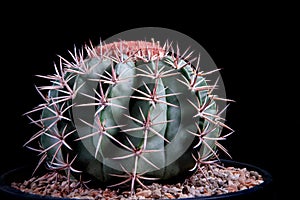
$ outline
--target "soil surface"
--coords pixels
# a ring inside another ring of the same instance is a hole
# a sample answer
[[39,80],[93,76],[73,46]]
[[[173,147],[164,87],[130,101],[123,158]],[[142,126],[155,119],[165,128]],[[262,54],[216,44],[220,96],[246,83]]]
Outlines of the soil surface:
[[24,192],[41,195],[45,195],[57,197],[87,199],[116,199],[120,200],[131,199],[175,199],[204,196],[218,195],[247,189],[263,183],[263,178],[257,171],[250,171],[245,168],[226,167],[216,164],[208,166],[203,166],[194,174],[183,181],[169,184],[155,183],[149,185],[145,188],[140,187],[136,188],[135,193],[131,194],[130,189],[126,190],[118,188],[89,188],[87,182],[75,180],[68,181],[66,177],[60,174],[54,172],[50,172],[38,177],[36,176],[22,182],[13,182],[11,186]]

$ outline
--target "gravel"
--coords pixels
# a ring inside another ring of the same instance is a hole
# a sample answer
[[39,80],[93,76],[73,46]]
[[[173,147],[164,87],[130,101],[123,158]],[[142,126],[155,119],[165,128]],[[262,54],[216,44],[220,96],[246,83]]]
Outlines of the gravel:
[[201,170],[186,179],[182,182],[171,184],[153,183],[145,188],[136,188],[134,195],[131,195],[130,191],[110,188],[88,188],[88,183],[81,181],[74,180],[68,181],[66,177],[60,174],[53,172],[49,172],[39,177],[35,176],[23,182],[13,182],[11,185],[12,187],[27,193],[57,197],[83,199],[96,199],[94,200],[111,199],[123,200],[128,199],[171,199],[190,198],[204,196],[219,195],[247,189],[263,183],[263,178],[257,171],[250,171],[245,168],[225,167],[216,164],[208,166],[202,166]]

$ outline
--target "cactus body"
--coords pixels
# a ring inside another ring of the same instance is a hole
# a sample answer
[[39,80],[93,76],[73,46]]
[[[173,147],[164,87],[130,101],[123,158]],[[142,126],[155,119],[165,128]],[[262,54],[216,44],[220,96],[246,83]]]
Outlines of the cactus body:
[[[71,53],[74,60],[70,62],[61,57],[59,66],[55,66],[56,74],[47,76],[39,76],[51,80],[51,85],[36,87],[45,102],[41,104],[25,115],[29,116],[33,112],[41,112],[40,119],[30,120],[42,129],[26,143],[26,145],[39,137],[40,147],[39,151],[42,156],[39,164],[45,162],[50,169],[66,171],[68,175],[75,177],[79,174],[112,186],[129,185],[133,191],[135,184],[145,186],[144,181],[164,180],[195,170],[199,165],[211,163],[218,158],[217,151],[218,147],[226,151],[218,141],[226,138],[220,134],[223,127],[232,130],[222,122],[220,115],[223,110],[219,110],[216,100],[228,100],[216,97],[213,93],[216,85],[209,85],[205,77],[206,73],[202,72],[199,65],[192,66],[189,60],[190,55],[177,55],[169,43],[161,47],[158,43],[141,41],[120,41],[94,47],[85,46],[84,51]],[[46,96],[42,95],[43,90],[49,91]]]

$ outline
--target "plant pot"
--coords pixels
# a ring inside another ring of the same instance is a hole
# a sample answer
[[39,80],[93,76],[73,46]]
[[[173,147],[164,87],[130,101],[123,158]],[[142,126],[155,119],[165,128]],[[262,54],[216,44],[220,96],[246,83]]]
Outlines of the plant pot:
[[[230,193],[214,196],[203,197],[189,198],[181,199],[184,200],[192,200],[197,199],[201,200],[208,199],[206,200],[229,199],[235,199],[233,200],[242,199],[272,199],[273,195],[272,177],[270,173],[265,170],[253,165],[239,162],[231,160],[221,160],[225,166],[230,166],[240,168],[247,168],[248,170],[252,170],[257,172],[262,175],[264,182],[259,185],[252,187],[252,188]],[[25,193],[18,190],[10,186],[12,182],[17,181],[23,181],[31,176],[32,171],[32,167],[23,167],[17,168],[3,174],[0,178],[0,189],[1,199],[5,199],[9,200],[13,199],[28,200],[70,200],[70,198],[61,198]]]

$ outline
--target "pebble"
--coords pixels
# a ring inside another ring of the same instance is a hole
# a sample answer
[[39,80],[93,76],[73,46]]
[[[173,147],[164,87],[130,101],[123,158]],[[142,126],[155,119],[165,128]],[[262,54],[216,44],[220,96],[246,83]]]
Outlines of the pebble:
[[146,198],[150,197],[152,193],[151,190],[143,190],[141,191],[136,193],[136,196],[141,197],[146,197]]
[[160,189],[156,189],[152,191],[152,198],[157,199],[161,198],[161,190]]

